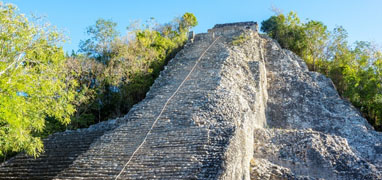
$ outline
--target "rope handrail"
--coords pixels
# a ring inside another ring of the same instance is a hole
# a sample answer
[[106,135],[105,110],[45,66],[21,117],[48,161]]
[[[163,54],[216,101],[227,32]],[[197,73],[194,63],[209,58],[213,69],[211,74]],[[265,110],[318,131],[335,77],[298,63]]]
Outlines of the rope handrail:
[[176,95],[179,90],[188,79],[193,72],[200,61],[205,54],[216,42],[222,36],[219,36],[212,42],[200,56],[190,71],[185,78],[174,92],[168,99],[164,105],[161,111],[154,121],[152,125],[142,142],[133,153],[130,157],[126,164],[124,166],[116,177],[115,180],[117,180],[124,171],[127,166],[130,162],[134,156],[147,140],[148,136],[151,132],[155,125],[166,108],[171,99]]

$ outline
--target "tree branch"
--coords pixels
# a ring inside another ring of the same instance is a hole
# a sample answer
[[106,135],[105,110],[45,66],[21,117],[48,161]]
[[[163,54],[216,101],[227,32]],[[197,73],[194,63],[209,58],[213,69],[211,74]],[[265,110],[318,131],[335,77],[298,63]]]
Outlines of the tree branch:
[[6,72],[8,70],[20,60],[22,56],[22,52],[18,57],[17,60],[16,60],[6,68],[2,71],[0,72],[0,76]]

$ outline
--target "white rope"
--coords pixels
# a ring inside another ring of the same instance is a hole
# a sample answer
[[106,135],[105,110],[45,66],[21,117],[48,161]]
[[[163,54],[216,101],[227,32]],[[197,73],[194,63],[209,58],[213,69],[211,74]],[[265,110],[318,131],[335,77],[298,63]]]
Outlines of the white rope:
[[188,74],[178,87],[175,92],[171,95],[164,105],[161,111],[157,117],[154,121],[150,129],[146,135],[142,142],[138,147],[133,153],[118,175],[116,176],[115,180],[117,180],[123,172],[134,156],[143,145],[146,141],[149,134],[150,134],[156,123],[164,111],[171,99],[176,95],[179,90],[195,69],[198,64],[207,51],[212,47],[221,36],[219,36],[213,41],[201,55],[197,60],[196,62]]

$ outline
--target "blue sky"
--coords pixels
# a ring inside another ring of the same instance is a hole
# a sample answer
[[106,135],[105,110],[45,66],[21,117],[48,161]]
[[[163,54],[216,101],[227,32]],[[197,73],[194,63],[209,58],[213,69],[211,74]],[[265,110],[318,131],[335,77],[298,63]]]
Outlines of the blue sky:
[[126,27],[133,21],[138,20],[144,21],[153,16],[160,23],[170,22],[175,16],[180,16],[185,12],[191,12],[195,14],[200,24],[194,29],[197,33],[201,32],[205,32],[216,24],[243,21],[255,21],[260,22],[268,18],[274,14],[271,10],[272,6],[276,7],[286,13],[292,10],[298,13],[301,19],[311,19],[321,21],[331,29],[338,25],[342,25],[348,32],[350,41],[360,40],[373,41],[381,45],[382,41],[382,4],[382,0],[230,0],[189,0],[185,1],[181,0],[138,0],[2,0],[6,3],[9,2],[17,5],[22,13],[29,14],[33,13],[42,16],[46,16],[49,22],[64,30],[70,39],[64,46],[65,51],[77,50],[79,41],[87,38],[85,31],[87,27],[95,23],[98,18],[111,19],[118,23],[118,29],[123,35],[126,31]]

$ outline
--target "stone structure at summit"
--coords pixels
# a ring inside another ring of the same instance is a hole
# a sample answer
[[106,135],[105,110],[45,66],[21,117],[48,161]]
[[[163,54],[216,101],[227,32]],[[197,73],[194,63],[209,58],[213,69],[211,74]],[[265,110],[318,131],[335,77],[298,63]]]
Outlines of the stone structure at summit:
[[[197,34],[168,64],[153,85],[144,100],[133,107],[125,117],[107,121],[94,125],[89,128],[53,134],[45,140],[45,153],[37,159],[20,154],[0,165],[0,179],[225,179],[229,180],[244,179],[382,179],[382,134],[375,131],[352,105],[339,97],[330,79],[315,72],[309,72],[304,62],[292,52],[283,49],[273,40],[257,32],[257,23],[250,22],[217,25],[207,33]],[[187,78],[184,84],[179,86]]]

